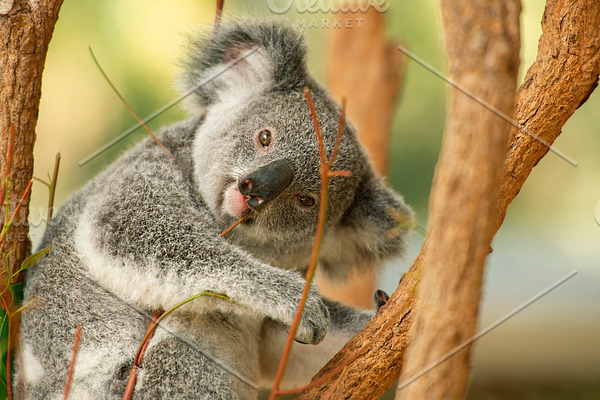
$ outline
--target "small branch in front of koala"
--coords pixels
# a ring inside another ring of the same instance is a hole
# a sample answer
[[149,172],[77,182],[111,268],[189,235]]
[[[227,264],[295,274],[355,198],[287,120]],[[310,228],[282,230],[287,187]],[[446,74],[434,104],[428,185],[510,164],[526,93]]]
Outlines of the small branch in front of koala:
[[28,185],[20,200],[15,209],[11,217],[2,227],[0,234],[0,244],[4,241],[7,233],[18,214],[21,208],[26,201],[26,198],[30,191],[34,180],[30,180]]
[[337,389],[337,386],[338,388],[340,382],[346,373],[348,368],[345,366],[340,374],[340,375],[336,380],[331,390],[325,399],[326,400],[330,400]]
[[[335,173],[339,173],[343,171],[334,171],[328,172],[332,167],[339,150],[340,145],[345,126],[345,121],[346,99],[342,97],[341,104],[341,111],[339,120],[338,125],[338,129],[337,131],[335,144],[329,161],[327,164],[328,173],[334,174]],[[343,172],[350,173],[345,171]]]
[[163,313],[162,309],[158,309],[154,311],[149,324],[145,333],[144,339],[135,357],[134,361],[123,397],[123,399],[131,399],[134,391],[137,380],[137,374],[141,365],[144,355],[149,343],[152,338],[154,334],[154,329],[152,328],[156,326],[158,320]]
[[426,237],[428,233],[425,227],[424,227],[417,222],[416,221],[413,229],[425,237]]
[[323,139],[320,126],[312,98],[309,89],[305,87],[304,90],[305,96],[307,100],[308,105],[315,129],[317,137],[320,156],[321,164],[321,168],[328,166]]
[[161,321],[171,313],[180,307],[198,298],[205,296],[209,296],[218,298],[229,301],[233,303],[239,304],[227,296],[216,293],[206,291],[200,293],[185,300],[172,307],[163,313],[160,309],[154,311],[153,315],[134,359],[134,363],[131,369],[126,388],[122,400],[129,400],[132,398],[136,383],[138,370],[140,369],[143,356],[150,341],[153,336],[156,329]]
[[117,89],[103,69],[95,56],[95,55],[90,45],[89,47],[89,51],[94,62],[104,78],[109,85],[113,91],[119,98],[125,106],[130,113],[146,131],[160,147],[162,147],[173,160],[177,162],[178,161],[176,158],[156,136],[144,123],[134,111]]
[[145,336],[147,335],[147,339],[143,341],[143,345],[141,349],[138,353],[139,353],[134,360],[134,365],[139,368],[143,360],[143,356],[145,353],[150,342],[154,335],[155,329],[152,328],[156,326],[157,322],[158,324],[159,319],[164,312],[160,307],[154,311],[147,329]]
[[222,14],[224,6],[224,0],[217,0],[216,3],[216,9],[214,26],[213,33],[216,33],[219,29],[222,17]]
[[53,173],[52,177],[48,176],[49,180],[48,182],[34,176],[33,179],[43,184],[48,187],[49,192],[48,201],[48,213],[47,224],[49,224],[52,218],[53,214],[53,207],[55,197],[56,185],[61,157],[61,153],[57,152],[55,157],[55,161]]
[[58,175],[61,157],[61,153],[57,152],[55,157],[55,161],[52,179],[51,178],[50,184],[51,182],[48,204],[48,216],[47,223],[50,223],[53,215],[53,211],[55,195],[57,179]]
[[67,400],[74,371],[75,363],[78,351],[79,344],[81,335],[82,326],[78,325],[76,328],[74,339],[72,354],[70,364],[68,370],[67,377],[63,393],[64,393],[63,400]]
[[326,157],[325,147],[320,126],[309,89],[305,88],[304,93],[314,125],[317,137],[321,159],[320,171],[321,181],[319,212],[317,226],[314,243],[308,268],[306,274],[306,282],[298,308],[290,329],[279,366],[276,374],[271,392],[269,396],[269,400],[275,400],[282,393],[278,390],[283,377],[299,323],[302,316],[312,281],[314,277],[319,252],[323,234],[326,217],[329,179],[332,173],[342,176],[349,174],[349,171],[329,171],[337,155],[345,120],[345,99],[342,103],[340,122],[333,151],[329,161]]
[[328,171],[328,177],[333,177],[337,176],[344,177],[351,177],[352,175],[350,171],[347,171],[342,170],[338,171]]
[[292,394],[304,391],[320,384],[323,382],[327,381],[344,370],[354,361],[358,358],[359,354],[355,354],[349,358],[334,369],[325,375],[317,379],[312,381],[308,384],[304,386],[292,389],[284,390],[279,390],[278,395],[280,396]]
[[247,219],[254,212],[250,209],[248,209],[242,216],[242,217],[235,222],[233,224],[220,234],[221,237],[224,237],[229,233],[236,227],[241,223]]
[[[14,294],[10,288],[10,282],[17,276],[22,272],[28,269],[36,263],[47,254],[49,253],[52,248],[51,246],[43,249],[29,256],[24,260],[22,261],[21,265],[17,270],[15,267],[12,273],[8,267],[8,261],[4,260],[7,267],[5,270],[0,271],[0,275],[7,274],[8,276],[7,282],[5,286],[0,293],[0,296],[3,296],[6,291],[10,290],[11,294],[11,298],[14,299]],[[23,307],[12,313],[14,314],[20,312]],[[4,254],[1,255],[5,256]]]

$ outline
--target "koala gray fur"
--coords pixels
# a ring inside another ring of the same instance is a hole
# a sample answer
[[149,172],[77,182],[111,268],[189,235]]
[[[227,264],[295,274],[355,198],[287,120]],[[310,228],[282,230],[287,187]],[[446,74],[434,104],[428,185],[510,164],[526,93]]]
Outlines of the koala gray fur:
[[[297,31],[278,23],[241,22],[221,27],[217,34],[201,36],[192,42],[180,86],[187,91],[216,72],[220,75],[197,89],[193,100],[197,116],[163,129],[158,137],[178,160],[174,160],[150,138],[125,153],[105,171],[68,199],[47,229],[41,247],[53,246],[52,251],[28,272],[25,296],[36,299],[21,320],[21,362],[18,379],[29,399],[61,398],[71,354],[75,327],[82,324],[81,340],[70,394],[71,398],[118,398],[122,396],[135,355],[154,309],[165,310],[203,290],[227,295],[238,304],[203,296],[185,305],[163,321],[146,351],[134,394],[135,399],[254,399],[258,393],[244,378],[260,386],[270,386],[305,283],[304,278],[316,230],[320,187],[318,143],[302,88],[309,87],[323,132],[327,154],[332,152],[341,109],[305,70],[305,44]],[[333,177],[330,182],[325,234],[320,254],[320,264],[331,277],[343,278],[352,265],[372,265],[399,255],[413,214],[403,201],[376,176],[351,124],[346,125],[334,169],[351,171],[352,177]],[[370,320],[374,312],[353,309],[322,298],[314,287],[310,291],[286,373],[283,387],[306,384],[315,372]],[[219,235],[253,204],[252,216],[224,238]],[[226,70],[224,65],[240,56],[248,56]]]

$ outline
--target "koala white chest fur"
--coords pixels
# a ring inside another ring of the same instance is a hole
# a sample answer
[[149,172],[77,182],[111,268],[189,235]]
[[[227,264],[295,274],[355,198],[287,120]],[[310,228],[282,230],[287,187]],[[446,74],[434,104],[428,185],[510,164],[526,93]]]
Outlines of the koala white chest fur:
[[[245,22],[221,27],[217,34],[200,37],[191,42],[181,85],[187,91],[219,72],[215,78],[198,87],[195,93],[196,117],[163,129],[159,138],[177,160],[149,139],[129,151],[65,203],[46,232],[42,245],[54,247],[27,275],[26,297],[36,297],[34,308],[24,314],[21,329],[22,362],[17,375],[29,399],[62,398],[76,325],[82,325],[81,341],[71,389],[72,398],[121,398],[138,347],[154,310],[165,309],[206,290],[226,295],[238,304],[203,297],[187,304],[163,321],[146,351],[134,394],[135,399],[254,399],[258,393],[252,385],[267,385],[274,376],[283,346],[300,298],[316,228],[320,196],[319,153],[313,124],[302,89],[307,86],[311,91],[329,155],[333,147],[340,113],[339,105],[306,73],[304,42],[296,30],[274,23]],[[334,169],[351,171],[352,177],[334,177],[330,182],[327,221],[319,263],[330,275],[342,278],[351,266],[372,264],[401,254],[407,224],[398,224],[398,215],[410,220],[411,212],[402,199],[376,177],[351,125],[346,127]],[[287,387],[305,384],[336,351],[368,322],[373,312],[356,310],[325,299],[312,288],[296,338],[284,383]],[[219,234],[250,209],[252,215],[223,239]]]

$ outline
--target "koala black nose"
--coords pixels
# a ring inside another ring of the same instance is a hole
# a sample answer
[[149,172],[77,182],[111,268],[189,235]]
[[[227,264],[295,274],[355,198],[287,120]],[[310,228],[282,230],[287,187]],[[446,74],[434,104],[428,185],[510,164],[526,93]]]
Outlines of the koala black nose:
[[289,186],[293,179],[293,170],[287,161],[283,160],[278,160],[260,168],[241,179],[238,184],[238,189],[242,195],[249,197],[246,201],[247,205],[254,210],[258,210],[268,203],[276,198]]

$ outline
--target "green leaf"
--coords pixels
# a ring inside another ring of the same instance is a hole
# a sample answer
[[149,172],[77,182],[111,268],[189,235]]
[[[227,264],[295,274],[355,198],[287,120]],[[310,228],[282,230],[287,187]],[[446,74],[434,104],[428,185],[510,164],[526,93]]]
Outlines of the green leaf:
[[26,270],[32,266],[36,263],[47,254],[48,254],[52,247],[50,246],[51,247],[47,247],[28,257],[22,262],[20,270]]
[[16,306],[20,305],[23,301],[24,295],[25,282],[19,282],[10,286],[10,289],[13,295],[13,298]]

